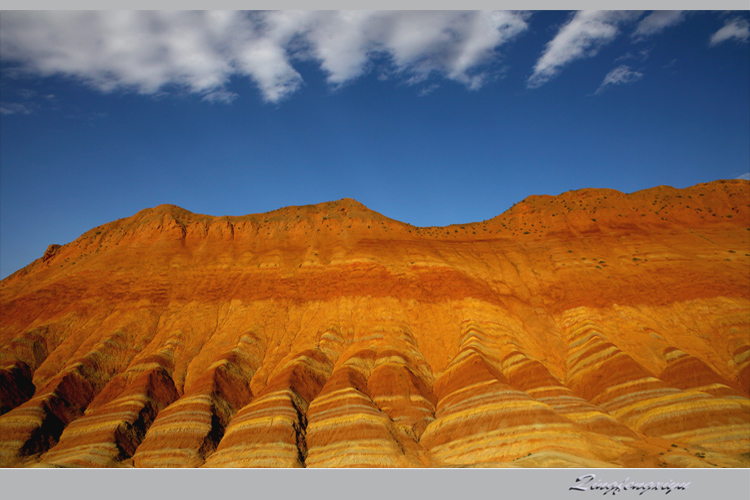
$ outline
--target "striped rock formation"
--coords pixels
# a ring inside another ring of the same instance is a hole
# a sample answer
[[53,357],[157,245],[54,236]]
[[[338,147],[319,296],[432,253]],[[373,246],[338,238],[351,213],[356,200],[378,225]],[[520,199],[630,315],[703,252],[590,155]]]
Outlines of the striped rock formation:
[[0,466],[115,467],[750,467],[750,181],[717,181],[680,190],[663,186],[630,194],[590,188],[551,196],[531,196],[490,221],[444,227],[420,228],[389,219],[350,199],[238,217],[211,217],[165,204],[95,228],[67,245],[51,245],[40,259],[0,282]]

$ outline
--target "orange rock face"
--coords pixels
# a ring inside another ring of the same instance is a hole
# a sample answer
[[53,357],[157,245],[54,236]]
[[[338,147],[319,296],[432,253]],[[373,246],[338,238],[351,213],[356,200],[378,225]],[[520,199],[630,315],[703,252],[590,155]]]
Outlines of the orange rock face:
[[555,196],[532,196],[487,222],[421,229],[383,217],[351,199],[240,217],[210,217],[163,205],[93,229],[70,244],[51,247],[29,266],[0,282],[0,466],[271,467],[596,467],[750,467],[750,182],[735,179],[681,189],[659,187],[627,195],[612,190],[586,189]]

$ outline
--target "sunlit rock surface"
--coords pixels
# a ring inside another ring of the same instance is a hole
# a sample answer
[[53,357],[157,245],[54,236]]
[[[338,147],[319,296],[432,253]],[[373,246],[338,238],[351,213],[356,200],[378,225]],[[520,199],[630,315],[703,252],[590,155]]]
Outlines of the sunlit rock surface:
[[211,217],[166,204],[93,229],[67,245],[51,245],[42,257],[0,283],[0,466],[181,467],[749,467],[750,458],[750,182],[716,181],[680,190],[663,186],[627,195],[613,190],[586,189],[555,196],[531,196],[489,221],[445,227],[420,228],[392,220],[351,199],[237,217]]

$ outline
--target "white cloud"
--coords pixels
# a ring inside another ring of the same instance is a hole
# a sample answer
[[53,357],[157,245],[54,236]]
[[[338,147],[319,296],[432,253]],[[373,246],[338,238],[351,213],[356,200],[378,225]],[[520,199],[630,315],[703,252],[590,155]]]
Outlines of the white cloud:
[[712,36],[710,40],[710,46],[714,46],[726,41],[734,38],[738,41],[747,43],[750,38],[750,23],[745,19],[736,17],[726,21],[725,25],[715,33]]
[[457,12],[453,11],[379,12],[357,12],[321,13],[307,35],[312,56],[321,62],[321,66],[328,75],[328,82],[334,85],[344,84],[366,72],[373,59],[384,56],[392,64],[396,74],[404,78],[410,83],[422,83],[432,72],[461,83],[473,90],[481,87],[489,75],[479,67],[494,62],[495,49],[511,40],[527,29],[528,14],[512,12]]
[[182,85],[193,91],[202,91],[220,86],[231,69],[225,58],[220,57],[219,40],[212,36],[209,18],[200,13],[184,12],[5,12],[0,22],[0,54],[4,59],[20,61],[27,71],[43,75],[62,74],[79,78],[105,92],[120,88],[130,88],[142,93],[154,93],[160,88],[170,83]]
[[641,40],[648,36],[654,35],[662,31],[668,27],[678,24],[684,20],[686,15],[685,11],[675,10],[669,11],[654,11],[639,22],[639,23],[632,35],[635,40]]
[[750,172],[741,175],[737,177],[736,178],[736,179],[745,180],[750,180]]
[[462,83],[470,89],[479,88],[490,75],[489,65],[496,61],[497,49],[527,29],[528,14],[512,12],[345,11],[219,12],[176,11],[172,12],[26,12],[8,11],[0,19],[0,58],[17,63],[25,73],[45,76],[60,74],[78,79],[104,92],[125,90],[154,95],[174,87],[201,95],[210,102],[230,102],[236,96],[225,88],[232,76],[246,76],[255,83],[266,101],[279,102],[297,90],[305,83],[293,64],[302,60],[315,61],[326,74],[328,83],[335,87],[351,81],[368,72],[374,64],[387,60],[388,74],[414,82],[422,82],[432,73]]
[[644,75],[640,72],[631,70],[627,65],[621,65],[609,72],[605,77],[602,83],[596,92],[597,94],[602,92],[608,85],[618,85],[630,83],[640,80]]
[[544,52],[537,62],[527,84],[528,88],[537,88],[558,75],[563,67],[576,60],[596,55],[601,48],[615,39],[619,32],[618,25],[636,19],[641,13],[629,11],[579,11],[559,31],[555,37],[548,43]]

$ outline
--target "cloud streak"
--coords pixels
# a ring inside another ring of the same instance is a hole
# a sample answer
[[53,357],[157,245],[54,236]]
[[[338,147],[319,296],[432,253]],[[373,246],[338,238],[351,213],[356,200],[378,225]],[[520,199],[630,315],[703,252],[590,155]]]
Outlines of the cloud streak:
[[637,42],[649,36],[657,34],[669,27],[678,24],[684,20],[686,16],[685,11],[674,10],[670,11],[654,11],[639,22],[632,36]]
[[384,74],[412,83],[419,83],[434,75],[463,84],[470,89],[479,89],[491,76],[490,67],[499,57],[498,49],[528,29],[528,14],[513,12],[298,11],[264,12],[24,12],[8,11],[0,18],[0,57],[17,65],[16,69],[31,75],[64,75],[81,81],[103,92],[124,91],[152,94],[175,88],[199,95],[208,102],[230,102],[238,96],[225,88],[233,76],[246,77],[254,82],[266,102],[279,102],[300,89],[305,83],[294,65],[302,61],[314,61],[324,72],[331,87],[342,86],[365,74],[378,64],[385,66]]
[[750,38],[750,23],[745,19],[736,17],[726,21],[725,25],[715,33],[712,36],[709,43],[710,46],[715,46],[719,44],[732,39],[736,39],[737,41],[747,43]]
[[621,65],[609,72],[605,77],[602,83],[596,92],[598,94],[604,91],[607,86],[614,85],[619,85],[631,83],[640,80],[644,75],[640,72],[632,70],[626,65]]
[[608,11],[579,11],[559,31],[553,39],[547,44],[544,52],[537,62],[527,82],[528,88],[538,88],[557,76],[565,66],[579,59],[595,56],[601,48],[615,39],[619,33],[619,25],[625,22],[631,21],[639,16],[640,12]]

